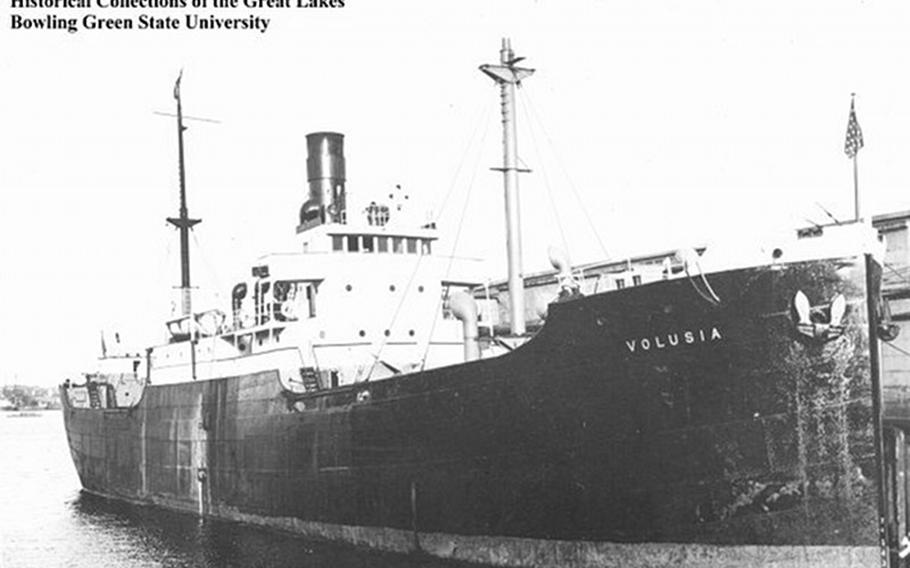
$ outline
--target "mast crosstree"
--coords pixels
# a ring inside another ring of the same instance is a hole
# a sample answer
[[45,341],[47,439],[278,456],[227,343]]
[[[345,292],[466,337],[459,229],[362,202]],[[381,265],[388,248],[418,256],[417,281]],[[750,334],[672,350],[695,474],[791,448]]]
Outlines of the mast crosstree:
[[495,169],[503,172],[507,229],[508,283],[511,307],[511,331],[513,335],[523,335],[526,331],[524,312],[524,297],[521,255],[521,239],[518,173],[526,170],[520,170],[517,165],[517,139],[515,115],[515,87],[524,79],[532,75],[535,70],[515,66],[525,57],[515,57],[508,38],[503,38],[499,65],[485,64],[480,66],[480,70],[500,85],[502,105],[503,143],[503,167]]
[[186,198],[185,167],[183,133],[186,128],[183,124],[182,106],[181,102],[180,87],[182,76],[182,69],[174,86],[174,97],[177,102],[177,119],[178,141],[180,201],[179,217],[170,217],[166,220],[180,230],[181,266],[181,301],[182,315],[187,316],[192,314],[190,271],[189,232],[192,227],[201,222],[201,219],[194,219],[189,217]]

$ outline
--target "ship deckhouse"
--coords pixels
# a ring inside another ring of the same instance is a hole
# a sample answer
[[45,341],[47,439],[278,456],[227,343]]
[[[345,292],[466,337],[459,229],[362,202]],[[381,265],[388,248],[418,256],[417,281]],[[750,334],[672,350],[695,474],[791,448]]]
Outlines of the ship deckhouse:
[[322,131],[308,135],[308,196],[300,210],[296,252],[268,254],[259,258],[251,268],[248,278],[232,285],[230,312],[209,311],[168,321],[170,342],[150,349],[147,359],[151,384],[237,375],[270,368],[280,370],[282,382],[295,390],[315,390],[464,361],[464,327],[454,316],[448,302],[456,293],[469,290],[483,281],[480,260],[438,255],[435,224],[408,227],[388,205],[373,203],[357,214],[346,208],[343,145],[343,134]]

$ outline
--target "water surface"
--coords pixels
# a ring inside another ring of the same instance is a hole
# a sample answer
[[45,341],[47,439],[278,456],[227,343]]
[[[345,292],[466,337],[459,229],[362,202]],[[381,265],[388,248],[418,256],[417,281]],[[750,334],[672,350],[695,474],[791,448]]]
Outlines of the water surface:
[[429,558],[372,552],[342,545],[311,541],[292,535],[231,522],[207,520],[203,522],[193,515],[121,503],[82,493],[68,450],[60,411],[23,414],[0,411],[0,568],[41,567],[95,568],[114,566],[137,567],[184,567],[217,568],[225,567],[450,568],[458,564]]

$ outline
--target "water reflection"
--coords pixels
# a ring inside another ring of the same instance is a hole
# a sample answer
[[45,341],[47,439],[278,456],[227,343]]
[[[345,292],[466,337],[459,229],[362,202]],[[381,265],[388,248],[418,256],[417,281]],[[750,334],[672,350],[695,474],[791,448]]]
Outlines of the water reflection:
[[81,492],[69,505],[74,520],[95,542],[104,543],[102,556],[78,565],[94,567],[98,563],[137,566],[233,568],[238,567],[276,567],[297,566],[302,568],[330,566],[340,568],[403,568],[452,567],[458,564],[424,557],[379,553],[336,544],[307,540],[272,530],[226,521],[208,519],[204,521],[193,515],[152,507],[129,505]]
[[70,505],[74,519],[88,531],[107,542],[108,561],[125,560],[136,566],[203,566],[207,567],[260,566],[284,566],[292,562],[296,565],[307,566],[306,558],[314,553],[305,541],[262,529],[226,522],[209,520],[203,521],[194,516],[152,507],[140,507],[99,498],[82,492]]
[[449,568],[463,565],[425,557],[379,553],[341,545],[307,540],[293,535],[232,522],[211,520],[201,521],[194,515],[153,507],[130,505],[81,492],[66,442],[60,412],[26,418],[10,418],[0,415],[0,568],[64,567],[69,568],[125,567],[134,568],[235,568],[323,567],[340,568]]

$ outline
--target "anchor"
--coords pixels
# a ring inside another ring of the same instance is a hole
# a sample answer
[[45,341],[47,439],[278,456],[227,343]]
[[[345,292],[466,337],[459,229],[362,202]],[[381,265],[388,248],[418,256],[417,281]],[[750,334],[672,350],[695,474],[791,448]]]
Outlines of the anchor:
[[814,340],[829,341],[841,336],[844,330],[843,320],[846,310],[846,300],[843,294],[839,294],[830,302],[828,321],[813,321],[813,315],[815,320],[823,319],[823,310],[817,308],[813,310],[806,295],[800,289],[794,296],[793,304],[799,320],[795,327],[799,333]]
[[910,554],[910,539],[908,536],[904,536],[900,543],[900,548],[898,552],[899,559],[906,559]]

